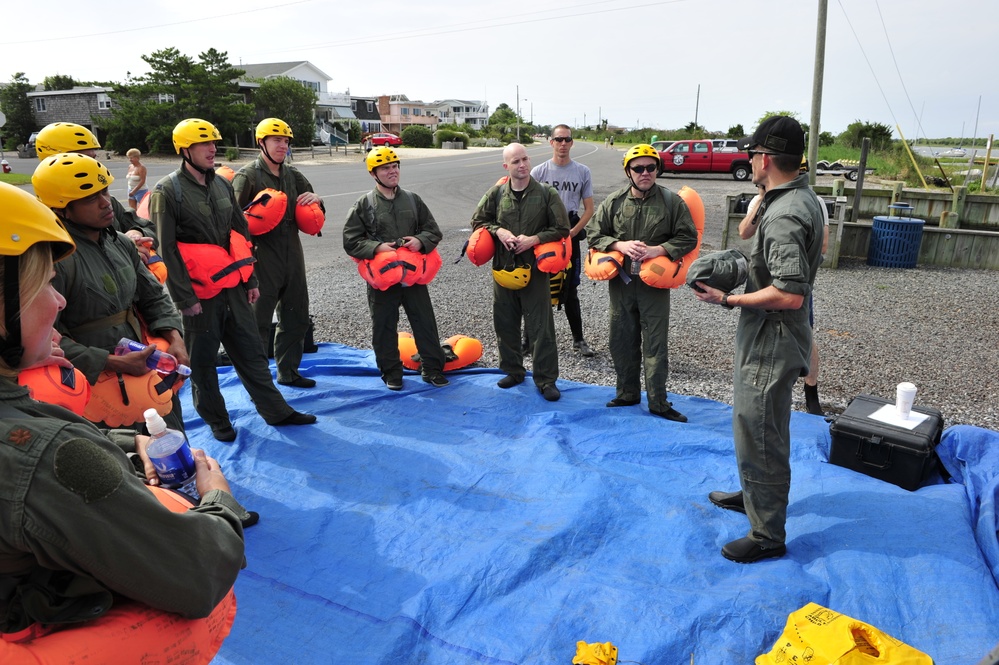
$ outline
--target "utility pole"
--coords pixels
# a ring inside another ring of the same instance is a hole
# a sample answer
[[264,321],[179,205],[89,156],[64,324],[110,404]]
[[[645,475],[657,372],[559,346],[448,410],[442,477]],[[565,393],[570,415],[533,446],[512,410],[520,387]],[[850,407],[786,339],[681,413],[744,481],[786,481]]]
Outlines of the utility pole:
[[697,92],[695,104],[695,117],[694,122],[695,132],[698,125],[699,103],[700,83],[697,87]]
[[824,67],[827,14],[827,0],[818,0],[818,8],[812,102],[807,156],[809,168],[809,183],[814,187],[816,180],[816,168],[820,129],[820,122]]
[[517,100],[516,104],[517,126],[517,130],[516,134],[518,144],[520,141],[520,106],[519,87],[519,83],[516,87],[516,96]]

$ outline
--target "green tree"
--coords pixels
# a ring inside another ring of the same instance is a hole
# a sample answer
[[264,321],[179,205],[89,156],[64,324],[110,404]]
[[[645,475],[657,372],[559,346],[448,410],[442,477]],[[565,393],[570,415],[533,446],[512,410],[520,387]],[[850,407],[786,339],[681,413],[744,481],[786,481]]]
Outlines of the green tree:
[[318,97],[315,91],[288,77],[278,77],[263,81],[254,95],[254,105],[257,110],[257,115],[263,114],[267,117],[277,117],[288,123],[292,128],[294,136],[292,143],[296,146],[310,146],[315,132],[315,113]]
[[13,75],[10,84],[0,88],[0,108],[6,117],[6,122],[2,130],[6,149],[14,149],[17,145],[27,143],[29,136],[37,128],[32,113],[31,102],[26,94],[34,89],[22,71]]
[[500,103],[495,110],[490,116],[487,124],[490,125],[516,126],[518,119],[516,112],[505,103]]
[[781,115],[784,116],[789,116],[795,119],[800,121],[799,114],[794,112],[783,110],[779,110],[777,111],[770,111],[765,113],[758,119],[756,124],[754,128],[759,126],[764,121],[773,116]]
[[56,75],[46,77],[43,81],[44,90],[47,91],[70,90],[79,83],[70,76],[66,75]]
[[101,122],[108,132],[108,147],[120,151],[145,145],[151,152],[172,152],[172,128],[181,120],[191,117],[203,118],[216,125],[226,142],[238,143],[238,136],[244,135],[252,122],[254,108],[237,97],[238,79],[244,72],[230,65],[226,53],[212,49],[200,54],[197,61],[173,48],[167,48],[141,57],[152,68],[148,74],[131,79],[124,85],[115,87],[112,97],[119,107],[112,110],[112,118]]
[[880,123],[862,122],[858,120],[849,125],[845,131],[838,136],[838,141],[846,147],[857,148],[861,147],[864,137],[871,138],[871,148],[875,150],[884,150],[890,148],[893,142],[893,131],[890,126]]
[[726,138],[733,139],[739,139],[747,135],[744,129],[742,124],[738,124],[729,128],[726,134]]

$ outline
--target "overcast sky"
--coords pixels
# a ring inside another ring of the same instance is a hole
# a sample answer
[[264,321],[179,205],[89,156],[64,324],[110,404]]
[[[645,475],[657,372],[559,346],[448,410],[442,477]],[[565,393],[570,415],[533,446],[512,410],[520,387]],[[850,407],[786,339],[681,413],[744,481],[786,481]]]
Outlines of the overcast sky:
[[[811,112],[818,0],[542,0],[498,3],[481,0],[337,0],[209,2],[193,0],[109,0],[93,5],[67,0],[5,2],[0,82],[23,71],[34,84],[55,73],[79,79],[120,81],[148,70],[141,56],[171,46],[192,57],[212,47],[228,53],[232,64],[307,60],[330,76],[329,90],[369,96],[400,93],[424,102],[448,98],[486,100],[492,110],[502,101],[516,109],[518,85],[522,115],[541,124],[594,124],[601,115],[613,125],[679,128],[694,120],[715,132],[741,123],[748,132],[766,111],[791,110],[807,123]],[[900,125],[906,138],[960,136],[984,138],[999,133],[999,0],[829,0],[821,128],[837,135],[855,120]]]

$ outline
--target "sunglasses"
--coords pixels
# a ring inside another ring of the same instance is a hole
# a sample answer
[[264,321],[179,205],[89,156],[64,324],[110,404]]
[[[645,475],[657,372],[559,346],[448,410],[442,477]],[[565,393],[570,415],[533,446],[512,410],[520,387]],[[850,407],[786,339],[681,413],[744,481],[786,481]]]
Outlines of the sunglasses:
[[766,151],[762,151],[746,150],[751,160],[756,154],[768,155],[772,156],[778,154],[771,152]]
[[573,142],[573,138],[571,137],[552,137],[552,141],[561,143],[566,142]]
[[642,165],[628,167],[631,171],[637,174],[652,173],[658,170],[658,165],[654,164],[648,164],[650,165],[640,166]]

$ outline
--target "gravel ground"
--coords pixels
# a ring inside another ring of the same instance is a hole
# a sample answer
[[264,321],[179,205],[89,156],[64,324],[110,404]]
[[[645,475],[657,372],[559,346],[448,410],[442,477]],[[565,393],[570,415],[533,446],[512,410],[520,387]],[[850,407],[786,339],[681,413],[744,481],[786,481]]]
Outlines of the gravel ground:
[[[821,358],[819,396],[827,413],[838,413],[860,392],[893,399],[897,382],[911,381],[919,388],[915,403],[941,409],[947,425],[971,424],[999,431],[999,377],[999,281],[995,272],[928,267],[907,270],[872,268],[860,261],[843,260],[838,270],[820,269],[816,284],[816,336]],[[738,312],[700,303],[686,287],[673,291],[670,342],[671,372],[669,391],[731,403],[734,336]],[[491,284],[486,267],[477,268],[465,259],[454,265],[468,231],[446,231],[440,250],[446,264],[430,287],[442,339],[458,332],[482,340],[485,350],[478,366],[499,366],[491,315]],[[351,262],[345,260],[331,280],[327,267],[310,272],[310,294],[316,321],[316,339],[370,349],[370,322],[363,290]],[[555,313],[562,379],[613,387],[616,378],[607,348],[607,286],[584,278],[580,288],[585,335],[597,356],[584,359],[571,351],[571,336],[563,312]],[[707,177],[693,181],[669,177],[658,182],[674,190],[687,183],[699,191],[705,203],[708,223],[702,252],[720,248],[720,220],[728,193],[752,190],[748,183],[734,183],[731,179]],[[619,185],[595,188],[596,203]],[[795,409],[804,410],[803,390],[795,391]],[[404,315],[400,317],[400,331],[409,329]]]

